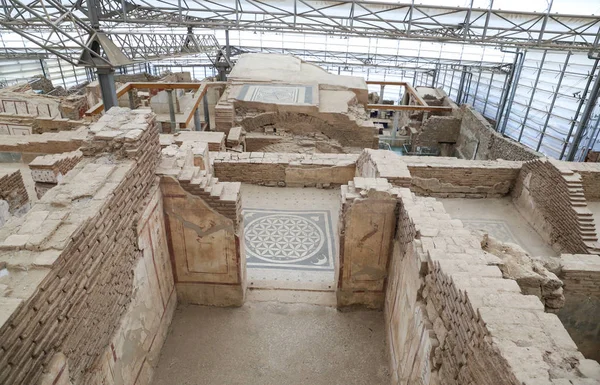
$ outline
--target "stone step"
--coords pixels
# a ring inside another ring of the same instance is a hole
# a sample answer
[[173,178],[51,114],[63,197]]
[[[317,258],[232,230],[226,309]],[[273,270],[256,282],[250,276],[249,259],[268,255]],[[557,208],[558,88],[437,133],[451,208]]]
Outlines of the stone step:
[[225,202],[237,202],[240,194],[241,186],[241,182],[223,182],[224,188],[222,193],[220,199]]
[[207,187],[210,183],[212,179],[212,175],[210,174],[208,174],[208,175],[204,177],[200,184],[200,187],[203,188]]
[[221,195],[224,189],[224,187],[223,183],[218,183],[213,186],[210,193],[210,196],[214,198],[220,198]]
[[177,178],[180,183],[190,183],[193,178],[196,171],[193,167],[188,167],[182,169]]

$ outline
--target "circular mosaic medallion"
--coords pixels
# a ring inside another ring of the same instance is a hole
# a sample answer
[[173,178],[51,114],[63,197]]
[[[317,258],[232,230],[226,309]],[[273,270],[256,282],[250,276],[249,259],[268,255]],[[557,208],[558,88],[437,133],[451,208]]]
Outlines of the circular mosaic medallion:
[[295,263],[311,258],[320,251],[325,241],[325,237],[322,230],[313,222],[301,216],[286,214],[273,214],[258,218],[250,222],[245,228],[246,251],[255,257],[271,263]]

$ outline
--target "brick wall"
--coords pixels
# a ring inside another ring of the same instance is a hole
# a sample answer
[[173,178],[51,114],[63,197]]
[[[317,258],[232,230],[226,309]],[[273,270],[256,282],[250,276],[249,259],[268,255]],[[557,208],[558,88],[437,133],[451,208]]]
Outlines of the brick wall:
[[284,112],[259,112],[257,113],[249,113],[237,119],[235,125],[242,126],[245,131],[249,133],[254,132],[264,133],[265,127],[269,126],[273,126],[289,134],[296,135],[307,135],[322,134],[329,138],[337,141],[343,146],[349,147],[370,148],[377,148],[378,144],[377,131],[370,122],[366,121],[352,120],[346,114],[338,113],[317,113],[317,117],[306,113]]
[[237,154],[236,153],[211,153],[215,175],[222,181],[234,181],[271,186],[308,187],[318,187],[339,186],[345,184],[355,176],[355,163],[358,156],[350,154],[301,154],[279,153],[266,153],[258,152]]
[[561,254],[559,275],[564,283],[564,293],[566,300],[565,305],[558,315],[581,352],[589,359],[600,360],[600,332],[598,328],[598,319],[600,319],[600,256],[591,254]]
[[400,189],[401,204],[397,234],[388,277],[385,313],[391,364],[392,384],[460,385],[465,384],[573,384],[596,383],[594,379],[586,377],[589,366],[600,368],[597,362],[585,360],[555,314],[544,313],[544,306],[536,296],[522,295],[516,281],[502,278],[497,258],[483,252],[477,238],[444,211],[443,205],[432,198],[416,197],[406,189]]
[[440,197],[467,198],[482,198],[501,197],[507,195],[513,187],[522,165],[522,162],[498,161],[470,161],[453,158],[431,157],[411,157],[402,158],[410,171],[411,177],[411,190],[419,195]]
[[596,201],[600,200],[600,163],[582,163],[570,162],[568,164],[570,168],[581,176],[583,185],[584,193],[586,200],[591,201]]
[[515,184],[512,195],[515,206],[524,217],[536,230],[555,250],[565,253],[599,253],[600,249],[592,212],[587,208],[581,176],[571,170],[570,163],[543,158],[525,163],[524,164]]
[[414,148],[418,146],[428,146],[439,147],[441,143],[456,143],[458,138],[461,125],[461,120],[459,117],[449,116],[431,116],[421,126],[418,134],[414,137],[412,145]]
[[465,159],[488,160],[501,159],[519,161],[525,161],[539,158],[543,155],[532,150],[511,139],[507,138],[496,132],[486,119],[478,112],[468,105],[461,106],[462,121],[460,127],[460,132],[457,140],[456,147],[457,156]]
[[29,203],[29,197],[20,170],[9,170],[0,172],[0,199],[8,202],[10,214],[13,214]]
[[[120,320],[130,304],[134,286],[134,267],[142,255],[138,242],[136,226],[152,184],[159,153],[158,133],[154,121],[154,115],[136,111],[130,112],[112,108],[95,126],[95,133],[85,147],[84,154],[91,156],[76,167],[63,184],[53,189],[36,204],[22,222],[11,220],[0,230],[0,258],[7,266],[9,274],[22,275],[2,296],[2,314],[10,314],[0,326],[0,383],[13,384],[36,384],[57,354],[65,354],[69,376],[73,384],[88,384],[95,368],[118,327]],[[29,270],[20,273],[13,255],[19,255],[23,264],[30,264]],[[102,155],[108,149],[117,149],[117,154]]]
[[12,135],[0,135],[0,163],[5,162],[19,162],[28,163],[36,157],[40,155],[62,153],[76,150],[82,146],[88,135],[88,130],[86,126],[73,131],[49,132],[37,135],[16,136]]
[[59,154],[52,154],[36,157],[29,165],[31,172],[32,178],[35,183],[35,189],[39,200],[48,190],[54,187],[63,180],[64,176],[79,163],[83,155],[80,150]]

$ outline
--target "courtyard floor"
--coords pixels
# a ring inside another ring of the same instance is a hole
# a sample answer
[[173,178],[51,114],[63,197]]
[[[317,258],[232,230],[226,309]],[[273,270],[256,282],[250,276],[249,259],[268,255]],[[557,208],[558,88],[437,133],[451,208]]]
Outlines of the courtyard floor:
[[303,304],[262,303],[248,302],[241,308],[218,308],[198,306],[181,306],[176,311],[153,378],[153,385],[175,384],[180,385],[377,385],[389,384],[388,365],[383,313],[375,311],[340,312],[330,307]]
[[526,221],[517,210],[509,197],[493,199],[467,199],[451,198],[439,199],[443,204],[447,212],[452,218],[461,220],[466,228],[473,230],[480,230],[488,233],[503,242],[509,242],[517,244],[527,251],[531,256],[545,256],[554,257],[558,255]]

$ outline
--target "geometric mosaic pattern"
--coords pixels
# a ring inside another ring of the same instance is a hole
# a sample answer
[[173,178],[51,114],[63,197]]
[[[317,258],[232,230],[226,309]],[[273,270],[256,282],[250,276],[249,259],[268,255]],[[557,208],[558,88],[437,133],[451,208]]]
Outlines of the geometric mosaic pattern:
[[334,270],[334,241],[329,211],[284,211],[245,209],[243,213],[244,221],[244,237],[247,265],[249,269],[253,267],[270,268]]
[[486,220],[482,219],[474,220],[469,220],[461,219],[466,229],[477,231],[480,230],[487,233],[502,242],[508,242],[518,244],[518,243],[506,222],[502,220]]
[[246,84],[242,88],[239,94],[236,98],[239,100],[278,104],[312,104],[312,86],[280,85],[250,85]]

